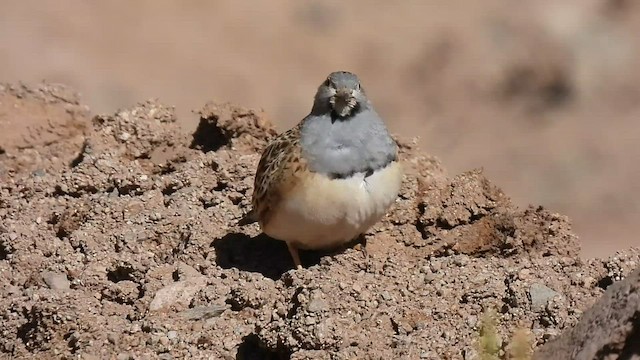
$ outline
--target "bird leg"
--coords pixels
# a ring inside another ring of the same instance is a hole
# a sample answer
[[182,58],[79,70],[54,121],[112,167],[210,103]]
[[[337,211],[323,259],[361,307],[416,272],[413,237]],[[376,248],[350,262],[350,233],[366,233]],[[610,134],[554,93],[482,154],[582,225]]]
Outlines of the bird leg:
[[298,270],[302,268],[302,264],[299,255],[298,249],[292,244],[288,242],[287,241],[287,246],[294,263],[294,264]]
[[352,245],[354,243],[353,248],[356,250],[361,251],[366,254],[366,248],[367,240],[364,234],[360,234],[351,240]]

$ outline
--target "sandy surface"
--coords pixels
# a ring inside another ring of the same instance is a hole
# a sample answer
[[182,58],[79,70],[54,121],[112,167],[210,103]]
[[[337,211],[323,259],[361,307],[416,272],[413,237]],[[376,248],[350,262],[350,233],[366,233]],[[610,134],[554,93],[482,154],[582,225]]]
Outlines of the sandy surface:
[[235,222],[248,210],[258,152],[276,132],[264,113],[227,104],[208,103],[201,109],[199,129],[193,134],[177,124],[174,109],[153,100],[106,115],[92,116],[73,91],[63,86],[41,85],[36,87],[0,86],[0,112],[12,131],[0,135],[0,358],[133,359],[211,358],[220,359],[478,359],[483,315],[495,311],[498,351],[503,357],[512,352],[512,334],[525,328],[529,346],[542,345],[579,321],[581,315],[613,283],[621,280],[640,264],[640,253],[634,248],[606,258],[581,260],[580,243],[566,217],[537,206],[519,207],[479,170],[448,174],[437,158],[427,155],[411,141],[399,139],[407,172],[399,199],[390,214],[366,235],[367,247],[331,253],[303,252],[304,270],[294,270],[284,243],[261,236],[256,225],[239,228]]

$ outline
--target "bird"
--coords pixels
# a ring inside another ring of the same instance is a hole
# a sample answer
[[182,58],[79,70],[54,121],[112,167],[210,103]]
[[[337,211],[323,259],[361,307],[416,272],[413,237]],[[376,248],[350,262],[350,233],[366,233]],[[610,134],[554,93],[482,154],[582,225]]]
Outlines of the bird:
[[274,239],[285,241],[296,269],[303,268],[298,250],[328,250],[340,247],[358,238],[382,218],[397,199],[403,179],[403,169],[398,157],[398,145],[368,98],[358,76],[348,71],[337,71],[329,74],[317,90],[310,113],[295,126],[271,140],[263,151],[256,170],[250,211],[239,221],[240,225],[258,222],[263,233]]

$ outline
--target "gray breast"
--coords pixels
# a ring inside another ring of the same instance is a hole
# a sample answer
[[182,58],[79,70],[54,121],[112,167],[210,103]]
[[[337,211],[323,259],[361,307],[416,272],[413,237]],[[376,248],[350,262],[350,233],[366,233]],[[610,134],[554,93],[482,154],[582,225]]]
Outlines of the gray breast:
[[397,146],[395,142],[390,136],[383,121],[373,109],[365,109],[349,119],[331,121],[331,115],[310,115],[304,120],[301,130],[301,144],[304,155],[308,162],[311,171],[324,174],[331,177],[342,178],[348,177],[360,172],[369,173],[384,167],[397,158]]

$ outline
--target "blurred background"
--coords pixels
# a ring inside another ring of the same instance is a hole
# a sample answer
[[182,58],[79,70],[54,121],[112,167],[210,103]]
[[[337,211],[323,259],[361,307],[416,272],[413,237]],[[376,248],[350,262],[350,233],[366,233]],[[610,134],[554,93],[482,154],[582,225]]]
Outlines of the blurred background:
[[371,98],[394,132],[404,136],[420,136],[423,150],[440,158],[451,175],[480,166],[518,205],[537,204],[570,216],[582,241],[584,256],[607,255],[618,249],[639,245],[640,171],[640,2],[629,0],[602,0],[436,1],[415,0],[319,1],[282,0],[259,1],[149,0],[73,1],[0,1],[0,81],[33,83],[42,81],[66,83],[81,92],[85,103],[96,113],[111,112],[152,97],[175,106],[181,121],[188,130],[196,129],[196,111],[208,100],[225,101],[265,110],[281,131],[293,125],[308,113],[315,90],[331,70],[349,70],[358,73]]

